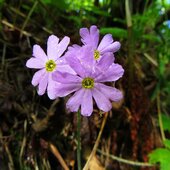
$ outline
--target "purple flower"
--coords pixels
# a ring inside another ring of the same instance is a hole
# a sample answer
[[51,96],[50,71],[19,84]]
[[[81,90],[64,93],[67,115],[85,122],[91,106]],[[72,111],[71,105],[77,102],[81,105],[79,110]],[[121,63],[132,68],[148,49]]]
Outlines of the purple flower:
[[43,95],[47,88],[47,93],[50,99],[54,99],[58,96],[56,95],[58,94],[54,93],[55,87],[59,85],[60,84],[52,80],[52,73],[57,70],[61,72],[71,72],[69,71],[73,72],[73,71],[68,65],[63,57],[61,58],[60,58],[66,49],[70,41],[70,38],[66,36],[59,42],[59,38],[53,35],[50,35],[47,42],[47,56],[45,53],[42,48],[38,45],[34,45],[33,48],[33,57],[28,60],[26,64],[27,67],[30,68],[39,69],[34,75],[32,79],[32,85],[34,86],[38,86],[38,93],[39,95]]
[[111,110],[112,106],[111,101],[118,101],[123,98],[122,92],[114,87],[110,86],[104,84],[104,82],[114,82],[123,76],[124,70],[121,65],[113,63],[113,59],[112,55],[107,55],[101,58],[98,62],[94,64],[93,48],[87,46],[83,46],[77,54],[73,51],[66,55],[66,59],[70,67],[78,74],[64,73],[59,71],[53,72],[52,78],[57,82],[62,83],[56,87],[56,92],[58,96],[63,97],[75,92],[73,96],[69,99],[66,105],[69,110],[73,112],[77,112],[80,106],[81,108],[81,114],[84,116],[90,116],[93,111],[93,99],[94,99],[99,109],[105,112]]
[[92,25],[89,30],[86,28],[81,28],[80,31],[81,40],[84,45],[88,45],[92,47],[94,51],[93,53],[94,57],[94,59],[98,61],[99,59],[100,61],[101,57],[105,56],[109,53],[111,53],[114,57],[113,53],[117,52],[120,48],[121,44],[117,41],[114,42],[111,34],[106,34],[103,38],[99,44],[99,31],[97,27],[98,26]]

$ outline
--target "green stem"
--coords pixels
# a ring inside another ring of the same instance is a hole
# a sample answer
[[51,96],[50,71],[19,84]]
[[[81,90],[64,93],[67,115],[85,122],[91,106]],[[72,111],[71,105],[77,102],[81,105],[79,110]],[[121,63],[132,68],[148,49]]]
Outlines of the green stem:
[[132,98],[131,97],[132,92],[131,87],[133,83],[134,73],[134,42],[133,31],[132,26],[133,28],[132,22],[132,18],[131,14],[130,5],[131,1],[129,0],[125,0],[125,9],[126,15],[127,29],[128,35],[127,39],[128,47],[128,55],[127,53],[128,57],[127,60],[128,64],[127,62],[128,68],[128,92],[127,94],[128,98]]
[[81,115],[79,110],[77,113],[77,160],[78,170],[81,170],[81,131],[80,133],[81,129]]

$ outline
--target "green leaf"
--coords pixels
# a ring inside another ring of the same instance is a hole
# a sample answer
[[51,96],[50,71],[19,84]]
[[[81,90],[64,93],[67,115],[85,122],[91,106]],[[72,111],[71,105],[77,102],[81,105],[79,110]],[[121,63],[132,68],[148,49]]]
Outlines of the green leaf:
[[101,34],[104,34],[109,33],[113,35],[113,37],[122,38],[127,38],[127,30],[120,28],[115,28],[117,27],[112,28],[106,27],[107,28],[104,27],[100,29]]
[[59,9],[63,10],[67,9],[68,6],[65,1],[61,0],[56,0],[58,1],[54,0],[43,0],[41,1],[45,4],[49,4],[54,6],[58,8]]
[[58,1],[54,0],[51,0],[52,4],[53,5],[57,7],[59,9],[64,10],[68,8],[68,6],[64,0],[56,0]]
[[168,139],[167,139],[164,141],[163,142],[166,148],[170,149],[170,140]]
[[149,162],[153,164],[160,163],[160,169],[163,170],[170,170],[170,152],[169,150],[165,148],[166,149],[162,148],[159,148],[153,151],[149,154]]
[[90,10],[88,11],[93,11],[93,13],[103,16],[108,17],[111,15],[106,11],[102,10],[99,8],[95,6],[92,6]]
[[42,3],[43,1],[46,5],[47,4],[51,3],[51,0],[42,0]]
[[152,34],[145,34],[141,36],[143,37],[142,38],[145,40],[148,40],[154,42],[160,42],[160,40],[156,35]]
[[170,133],[170,117],[164,114],[162,114],[162,115],[163,129],[169,131]]

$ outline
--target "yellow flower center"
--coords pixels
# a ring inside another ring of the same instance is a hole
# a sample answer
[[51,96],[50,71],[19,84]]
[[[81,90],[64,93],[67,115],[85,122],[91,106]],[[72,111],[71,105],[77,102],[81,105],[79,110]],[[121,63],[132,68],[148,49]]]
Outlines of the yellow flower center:
[[98,50],[94,50],[94,59],[96,60],[100,58],[100,52]]
[[46,70],[46,71],[50,72],[54,71],[55,67],[56,69],[56,64],[54,60],[50,60],[48,61],[47,61],[45,66]]
[[93,79],[89,77],[85,78],[84,78],[82,82],[82,87],[86,89],[90,89],[94,87],[94,79]]

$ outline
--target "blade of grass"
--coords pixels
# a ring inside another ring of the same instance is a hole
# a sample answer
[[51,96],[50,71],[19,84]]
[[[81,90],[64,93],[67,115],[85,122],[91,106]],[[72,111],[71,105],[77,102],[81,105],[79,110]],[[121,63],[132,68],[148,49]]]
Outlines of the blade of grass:
[[112,159],[117,161],[121,163],[128,164],[134,166],[139,166],[148,167],[155,166],[155,165],[145,162],[140,162],[128,160],[120,157],[118,157],[114,155],[108,154],[98,149],[97,152]]
[[22,38],[23,32],[30,18],[36,7],[38,3],[38,1],[36,0],[33,5],[26,18],[21,29],[20,34],[20,38]]
[[5,61],[6,51],[6,43],[4,43],[3,46],[3,50],[1,62],[1,68],[3,71],[3,69],[5,65]]
[[160,97],[158,92],[157,99],[157,107],[158,117],[160,129],[162,140],[165,141],[166,139],[165,135],[162,121],[162,117],[160,105]]
[[24,130],[23,139],[20,151],[19,158],[20,167],[22,170],[23,162],[22,164],[22,159],[24,151],[26,144],[27,138],[26,134],[27,130],[27,120],[25,120],[24,123]]

